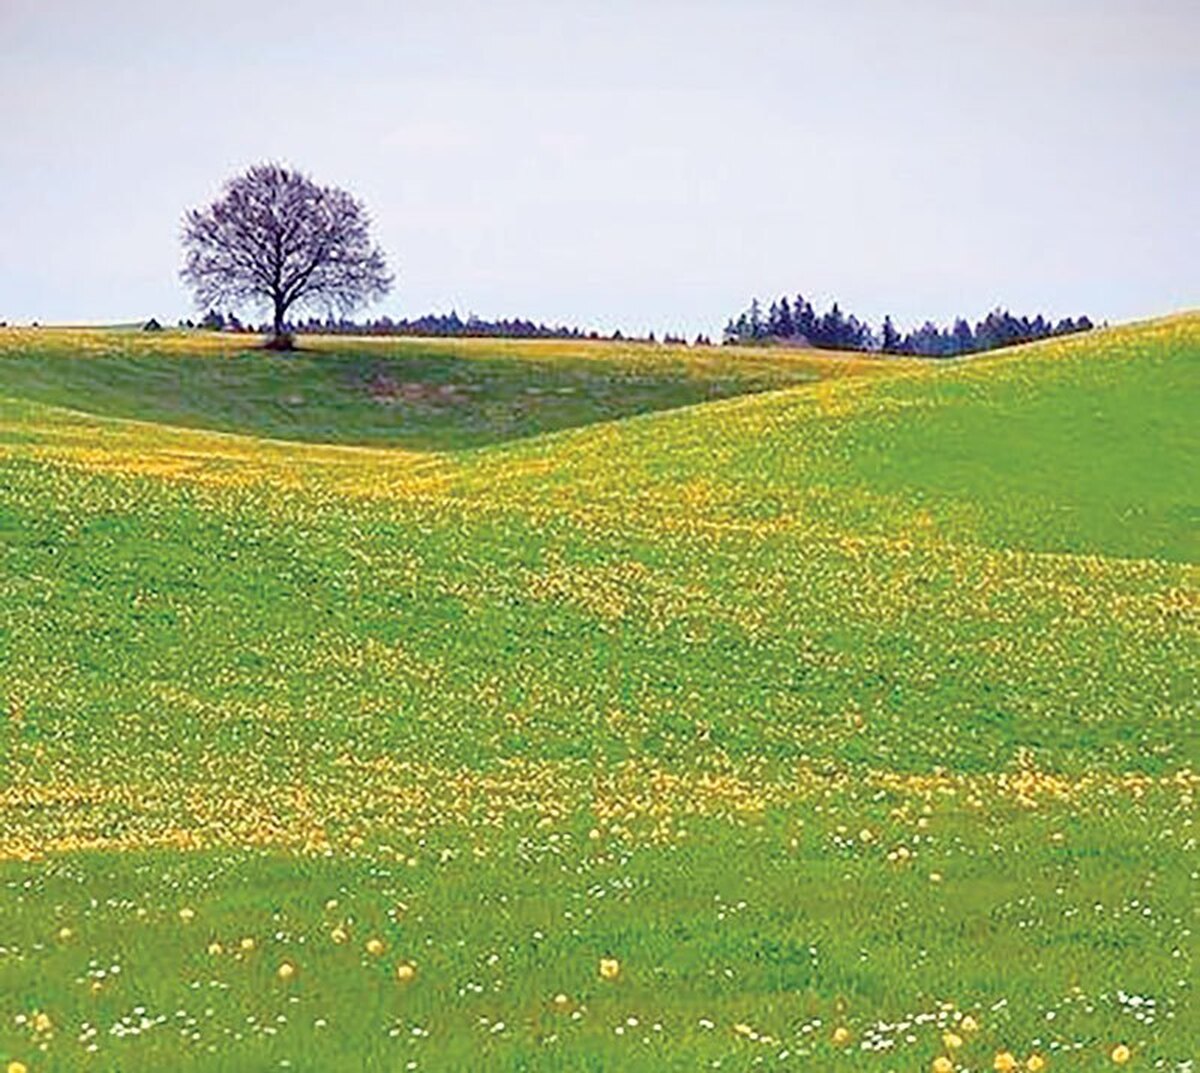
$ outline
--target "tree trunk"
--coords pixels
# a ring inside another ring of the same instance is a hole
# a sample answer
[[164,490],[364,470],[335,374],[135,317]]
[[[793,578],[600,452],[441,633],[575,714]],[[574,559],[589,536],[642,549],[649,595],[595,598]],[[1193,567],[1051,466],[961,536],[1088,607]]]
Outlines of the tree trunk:
[[281,295],[276,295],[274,299],[274,310],[273,335],[268,344],[269,348],[275,350],[293,350],[293,342],[290,336],[284,331],[284,321],[285,309]]

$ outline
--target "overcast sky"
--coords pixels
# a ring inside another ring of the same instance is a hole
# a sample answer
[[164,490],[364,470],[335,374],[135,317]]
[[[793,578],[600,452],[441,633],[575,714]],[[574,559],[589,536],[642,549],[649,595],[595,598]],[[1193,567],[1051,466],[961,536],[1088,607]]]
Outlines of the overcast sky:
[[715,331],[752,296],[802,292],[876,320],[889,311],[901,323],[981,314],[994,306],[1120,320],[1200,305],[1200,4],[1193,0],[828,1],[712,0],[312,3],[0,0],[0,320],[78,322],[181,317],[192,310],[177,276],[181,211],[213,199],[225,178],[257,160],[280,159],[363,197],[398,278],[395,292],[371,311],[399,316],[454,309],[636,331]]

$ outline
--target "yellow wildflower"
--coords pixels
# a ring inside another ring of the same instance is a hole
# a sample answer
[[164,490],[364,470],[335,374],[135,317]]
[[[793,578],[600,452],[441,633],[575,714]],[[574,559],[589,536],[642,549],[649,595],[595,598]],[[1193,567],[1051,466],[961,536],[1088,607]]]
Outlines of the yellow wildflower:
[[615,958],[609,958],[605,957],[600,959],[599,966],[599,974],[602,979],[609,980],[615,980],[618,976],[620,972],[620,966],[619,961]]

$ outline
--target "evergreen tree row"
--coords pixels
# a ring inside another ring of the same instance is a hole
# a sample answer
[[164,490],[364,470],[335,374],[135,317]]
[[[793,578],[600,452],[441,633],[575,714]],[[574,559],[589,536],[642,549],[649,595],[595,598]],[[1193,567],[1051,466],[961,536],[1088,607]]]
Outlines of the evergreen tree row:
[[783,296],[765,311],[756,297],[738,317],[728,320],[723,341],[728,344],[762,344],[777,343],[806,344],[816,347],[938,357],[948,357],[1036,340],[1041,338],[1089,330],[1095,325],[1086,315],[1054,322],[1040,315],[1016,317],[1004,309],[995,310],[972,326],[965,318],[957,318],[952,327],[943,328],[929,321],[916,329],[902,335],[888,316],[877,333],[868,323],[842,311],[836,302],[822,315],[800,294],[792,301]]

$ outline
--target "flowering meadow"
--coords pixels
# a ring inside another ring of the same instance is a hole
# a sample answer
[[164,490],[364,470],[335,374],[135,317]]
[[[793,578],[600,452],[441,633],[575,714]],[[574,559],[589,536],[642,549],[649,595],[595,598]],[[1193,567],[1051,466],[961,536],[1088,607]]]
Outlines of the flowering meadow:
[[971,1071],[1194,1070],[1200,1044],[1196,999],[1199,570],[1195,520],[1200,316],[1191,314],[949,362],[887,361],[799,352],[562,342],[311,339],[295,358],[248,352],[219,334],[0,329],[0,1071],[720,1070]]

